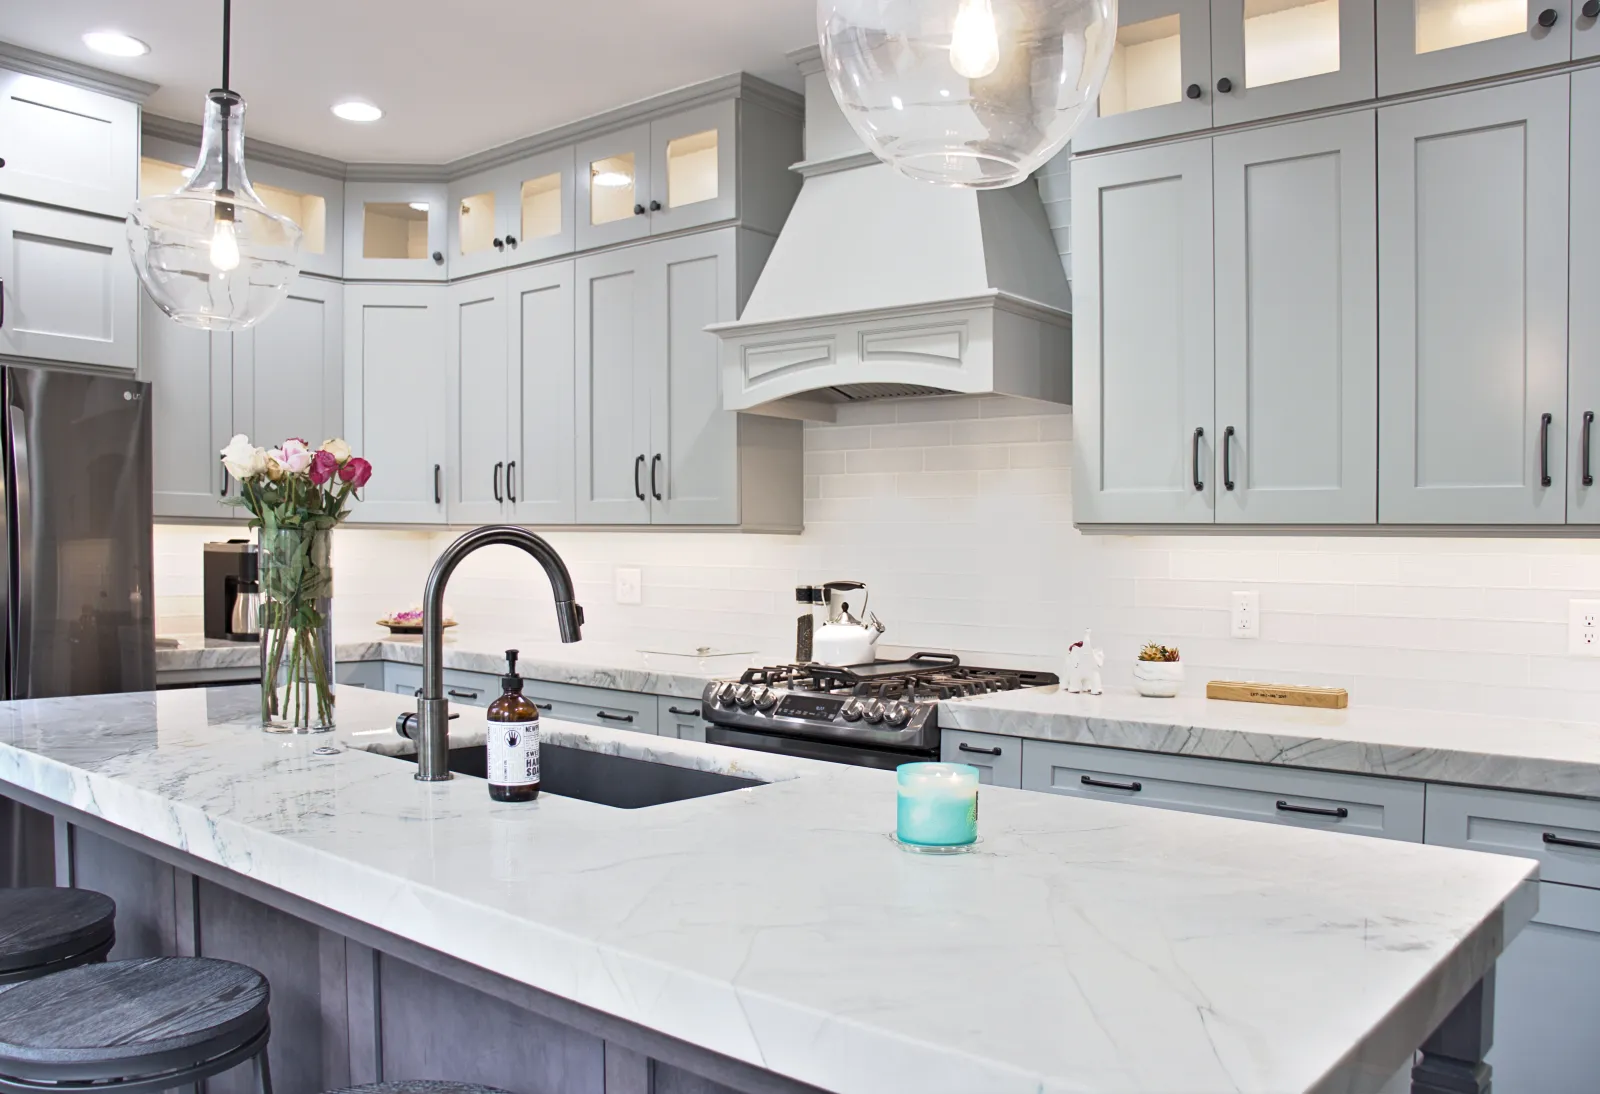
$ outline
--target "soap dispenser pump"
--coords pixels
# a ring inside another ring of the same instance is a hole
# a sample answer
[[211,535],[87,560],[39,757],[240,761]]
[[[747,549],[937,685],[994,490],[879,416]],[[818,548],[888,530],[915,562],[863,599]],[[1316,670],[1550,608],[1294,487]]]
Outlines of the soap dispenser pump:
[[536,800],[540,787],[540,727],[537,707],[522,693],[523,678],[515,671],[519,650],[506,650],[507,671],[501,678],[503,693],[489,707],[487,713],[487,776],[490,797],[495,801],[520,802]]

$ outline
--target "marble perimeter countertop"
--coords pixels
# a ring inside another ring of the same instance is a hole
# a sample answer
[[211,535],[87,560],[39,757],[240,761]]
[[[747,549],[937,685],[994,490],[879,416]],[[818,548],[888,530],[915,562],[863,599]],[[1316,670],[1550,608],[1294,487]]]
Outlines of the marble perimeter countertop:
[[[552,742],[766,780],[765,785],[633,811],[545,794],[535,804],[494,804],[476,778],[418,785],[408,764],[372,753],[404,747],[389,728],[408,699],[347,686],[338,690],[340,728],[327,736],[271,736],[250,724],[258,693],[249,686],[0,703],[0,792],[10,783],[415,942],[694,1044],[841,1094],[1058,1094],[1372,1092],[1388,1079],[1535,912],[1537,865],[1533,861],[991,787],[983,788],[977,853],[939,858],[906,854],[892,843],[896,791],[893,774],[553,721],[544,728]],[[482,739],[482,711],[463,707],[451,733],[457,744]]]

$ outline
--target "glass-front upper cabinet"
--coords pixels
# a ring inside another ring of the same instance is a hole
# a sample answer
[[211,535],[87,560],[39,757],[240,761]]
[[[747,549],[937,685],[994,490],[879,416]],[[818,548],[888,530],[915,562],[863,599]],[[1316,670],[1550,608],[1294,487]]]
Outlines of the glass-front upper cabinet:
[[642,238],[649,234],[650,170],[650,125],[641,124],[582,142],[576,148],[577,198],[576,248],[580,250]]
[[1213,123],[1219,126],[1369,99],[1375,95],[1374,0],[1212,0],[1213,69],[1215,98],[1212,103]]
[[352,279],[444,280],[447,274],[446,257],[450,205],[446,187],[441,184],[406,182],[349,182],[345,192],[345,276]]
[[1378,93],[1390,95],[1555,64],[1570,59],[1584,27],[1595,21],[1583,16],[1583,0],[1574,5],[1573,0],[1382,0],[1377,4]]
[[448,269],[454,278],[572,252],[574,244],[574,150],[567,146],[459,180],[450,186]]
[[1204,129],[1212,124],[1211,6],[1208,0],[1122,0],[1110,67],[1098,103],[1097,115],[1087,120],[1072,141],[1076,150],[1100,148]]

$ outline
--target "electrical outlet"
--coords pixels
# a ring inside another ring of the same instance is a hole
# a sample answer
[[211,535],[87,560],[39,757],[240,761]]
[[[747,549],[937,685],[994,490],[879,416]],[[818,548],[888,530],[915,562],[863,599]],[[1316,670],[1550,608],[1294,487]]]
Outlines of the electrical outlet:
[[1600,657],[1600,600],[1575,600],[1569,600],[1569,654],[1579,656]]
[[620,568],[615,569],[615,600],[617,604],[637,605],[641,603],[642,588],[641,571],[637,568]]
[[1231,618],[1231,637],[1244,639],[1258,639],[1260,635],[1260,608],[1258,591],[1236,591],[1232,593]]

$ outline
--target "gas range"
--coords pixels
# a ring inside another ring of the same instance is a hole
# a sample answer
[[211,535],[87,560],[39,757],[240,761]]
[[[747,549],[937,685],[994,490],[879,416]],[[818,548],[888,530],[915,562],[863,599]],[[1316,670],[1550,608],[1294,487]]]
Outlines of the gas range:
[[940,744],[937,712],[939,700],[1059,683],[1054,673],[965,666],[952,654],[918,653],[904,660],[888,660],[847,667],[795,664],[748,669],[739,679],[709,682],[702,695],[702,714],[709,723],[708,742],[883,768],[938,757]]

